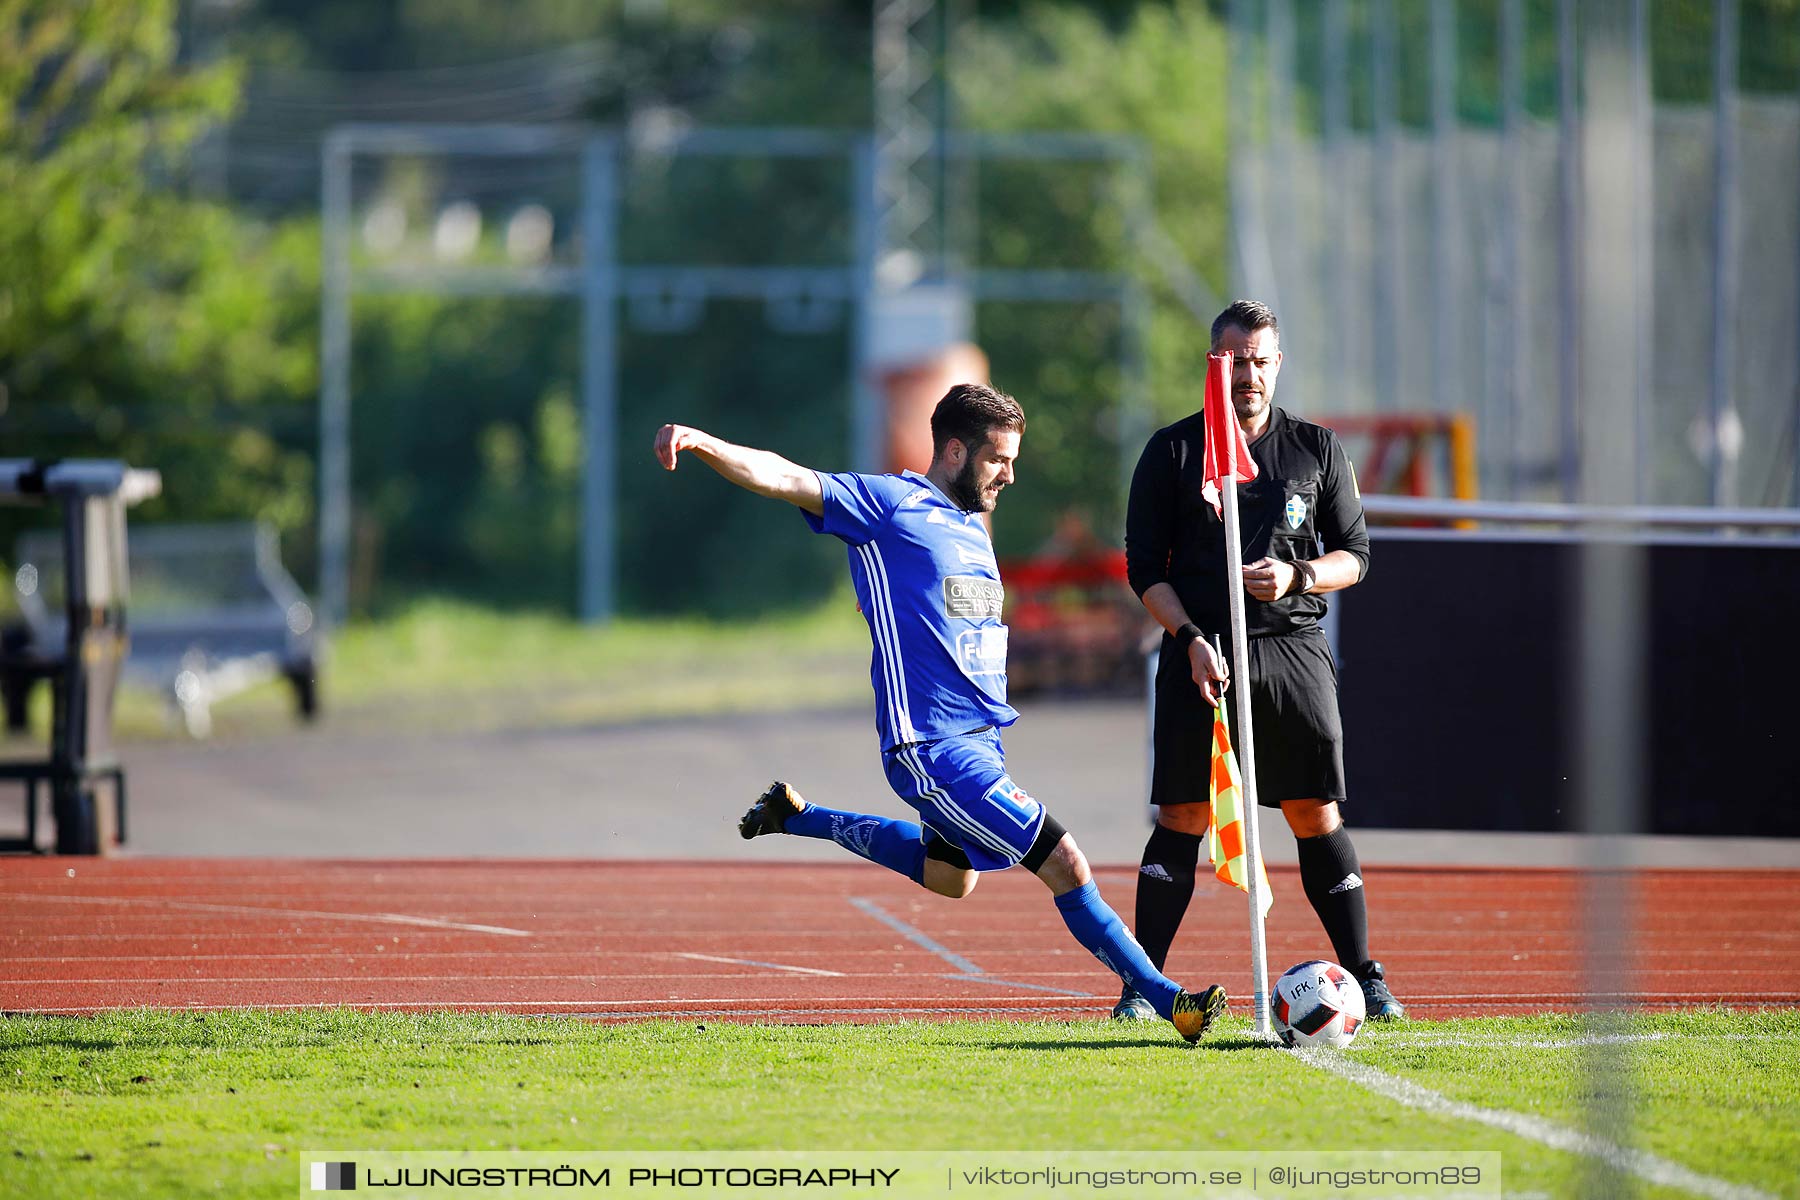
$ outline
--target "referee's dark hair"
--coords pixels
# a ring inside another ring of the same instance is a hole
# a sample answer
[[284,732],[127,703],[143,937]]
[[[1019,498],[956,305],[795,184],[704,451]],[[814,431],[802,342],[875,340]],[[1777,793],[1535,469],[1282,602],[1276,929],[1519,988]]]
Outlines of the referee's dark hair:
[[1230,305],[1215,318],[1210,331],[1212,346],[1217,347],[1223,330],[1233,327],[1241,328],[1245,333],[1254,333],[1261,329],[1270,329],[1279,337],[1278,323],[1274,311],[1263,303],[1250,300],[1237,300]]
[[951,439],[959,440],[971,454],[985,443],[993,431],[1003,429],[1023,433],[1026,423],[1022,408],[1012,396],[986,385],[977,383],[960,383],[953,386],[937,404],[931,418],[934,462]]

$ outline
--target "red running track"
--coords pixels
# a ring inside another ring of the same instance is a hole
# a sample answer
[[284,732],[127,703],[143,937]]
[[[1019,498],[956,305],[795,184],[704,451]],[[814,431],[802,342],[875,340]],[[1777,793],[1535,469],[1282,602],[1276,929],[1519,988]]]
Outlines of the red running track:
[[[811,1023],[902,1019],[1104,1017],[1118,984],[1067,935],[1041,883],[1018,871],[991,876],[965,901],[939,899],[871,865],[466,861],[138,860],[26,858],[0,860],[0,1011],[80,1014],[116,1008],[322,1007],[485,1010],[609,1019],[692,1018]],[[1419,1017],[1516,1014],[1579,1008],[1584,990],[1583,880],[1570,870],[1377,867],[1368,873],[1374,947],[1400,996]],[[1800,1005],[1800,871],[1647,870],[1637,874],[1631,1003],[1650,1008]],[[1250,987],[1246,905],[1241,894],[1203,879],[1169,965],[1179,982],[1223,982],[1242,1014]],[[1293,870],[1271,872],[1277,901],[1267,926],[1270,970],[1330,953]],[[1104,894],[1129,920],[1135,875],[1118,867],[1098,872]]]

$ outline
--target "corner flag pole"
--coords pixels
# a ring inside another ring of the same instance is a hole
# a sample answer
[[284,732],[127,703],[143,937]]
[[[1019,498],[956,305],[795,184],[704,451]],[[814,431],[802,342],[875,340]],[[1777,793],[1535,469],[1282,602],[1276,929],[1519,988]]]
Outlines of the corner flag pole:
[[[1263,908],[1261,855],[1254,738],[1248,688],[1249,674],[1242,540],[1238,514],[1237,479],[1238,434],[1235,425],[1235,413],[1230,401],[1231,355],[1225,353],[1223,366],[1224,416],[1235,428],[1219,431],[1223,439],[1226,469],[1219,483],[1225,532],[1232,654],[1230,692],[1237,697],[1236,749],[1241,763],[1246,850],[1246,880],[1250,915],[1254,1005],[1257,1035],[1272,1039]],[[1220,368],[1209,364],[1209,375]]]

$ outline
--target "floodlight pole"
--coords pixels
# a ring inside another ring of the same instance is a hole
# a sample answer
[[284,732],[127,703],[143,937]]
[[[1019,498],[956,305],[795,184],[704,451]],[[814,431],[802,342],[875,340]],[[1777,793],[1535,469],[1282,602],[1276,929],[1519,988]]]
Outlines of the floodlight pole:
[[321,394],[319,444],[319,611],[326,628],[341,626],[347,616],[350,525],[350,462],[349,439],[351,318],[351,272],[349,230],[351,215],[351,159],[349,135],[336,129],[325,136],[322,171],[323,269],[321,307]]
[[611,136],[595,135],[582,145],[581,379],[584,408],[584,449],[580,613],[585,622],[605,622],[615,612],[615,465],[617,454],[617,361],[615,309],[618,291],[615,237],[617,221],[616,142]]
[[851,193],[853,209],[854,299],[852,362],[851,460],[853,471],[876,474],[883,470],[885,445],[884,400],[870,369],[875,333],[874,295],[876,270],[880,254],[881,226],[877,154],[867,140],[858,140],[851,152]]
[[1712,250],[1712,360],[1707,409],[1709,492],[1712,505],[1725,508],[1736,504],[1742,428],[1735,401],[1737,347],[1741,277],[1738,260],[1741,226],[1738,114],[1739,30],[1739,0],[1722,0],[1714,6],[1713,188],[1715,217]]
[[[1495,411],[1504,420],[1484,428],[1483,435],[1504,448],[1506,468],[1504,495],[1515,501],[1525,489],[1522,414],[1532,382],[1512,351],[1523,339],[1529,305],[1525,276],[1524,215],[1530,203],[1525,171],[1509,172],[1499,192],[1499,247],[1498,263],[1502,336],[1494,339],[1501,382],[1493,399]],[[1525,118],[1524,95],[1525,21],[1522,0],[1501,0],[1499,60],[1501,108],[1501,152],[1504,161],[1520,162]]]

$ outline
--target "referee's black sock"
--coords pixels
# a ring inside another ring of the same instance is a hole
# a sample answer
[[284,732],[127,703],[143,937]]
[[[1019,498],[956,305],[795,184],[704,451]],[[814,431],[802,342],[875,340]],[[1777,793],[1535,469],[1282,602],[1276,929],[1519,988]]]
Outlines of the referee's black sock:
[[1369,961],[1366,906],[1359,860],[1347,828],[1343,826],[1324,836],[1296,839],[1302,885],[1332,944],[1338,963],[1360,977]]
[[1135,935],[1152,963],[1161,971],[1195,889],[1195,876],[1202,838],[1157,824],[1148,839],[1142,857],[1135,900]]

